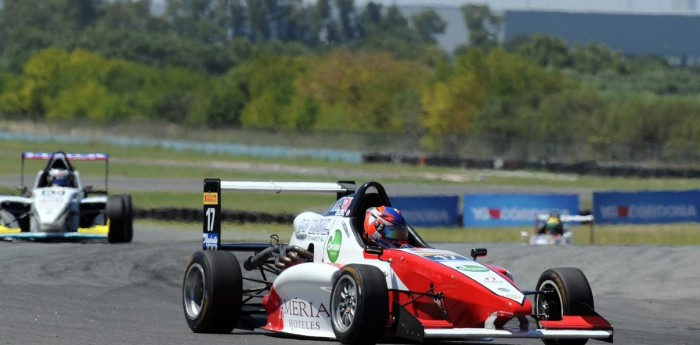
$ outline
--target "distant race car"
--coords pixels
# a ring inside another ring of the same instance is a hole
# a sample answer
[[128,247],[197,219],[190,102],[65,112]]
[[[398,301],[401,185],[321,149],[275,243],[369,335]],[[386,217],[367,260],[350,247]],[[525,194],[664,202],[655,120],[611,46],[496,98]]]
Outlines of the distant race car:
[[535,246],[542,245],[569,245],[573,243],[573,233],[566,225],[566,223],[577,222],[584,224],[593,224],[594,219],[593,215],[560,215],[559,217],[564,226],[563,229],[563,234],[543,233],[538,233],[538,231],[551,215],[549,214],[537,214],[535,217],[535,232],[529,233],[525,231],[521,231],[521,237],[525,242],[527,244]]
[[[365,183],[356,190],[353,182],[322,183],[222,181],[208,178],[204,182],[203,207],[203,250],[194,253],[186,266],[183,282],[183,309],[188,326],[196,333],[229,333],[235,328],[250,330],[261,328],[268,331],[306,337],[333,339],[345,344],[371,344],[389,338],[418,342],[441,340],[483,340],[495,338],[541,338],[548,344],[585,344],[589,338],[613,342],[613,326],[595,311],[593,297],[587,278],[576,268],[552,268],[541,274],[535,290],[523,291],[516,285],[510,272],[503,268],[479,263],[475,260],[488,252],[482,248],[471,249],[471,259],[450,251],[434,248],[424,241],[413,228],[409,228],[408,246],[397,248],[381,248],[362,237],[365,210],[370,207],[391,204],[383,186],[376,182]],[[295,217],[293,234],[288,244],[279,243],[279,238],[273,235],[269,244],[221,243],[221,217],[222,191],[323,192],[337,193],[337,200],[322,214],[304,212]],[[241,265],[233,251],[245,256]]]
[[[0,239],[11,240],[94,240],[105,239],[112,243],[131,242],[133,233],[133,215],[130,195],[119,195],[109,196],[106,189],[108,176],[108,155],[103,153],[85,154],[68,154],[63,152],[45,153],[23,152],[21,158],[21,175],[20,196],[0,195]],[[90,186],[83,186],[78,171],[72,166],[71,161],[97,161],[105,163],[105,190],[95,190]],[[25,160],[45,160],[49,162],[38,173],[31,191],[24,184],[24,170]]]

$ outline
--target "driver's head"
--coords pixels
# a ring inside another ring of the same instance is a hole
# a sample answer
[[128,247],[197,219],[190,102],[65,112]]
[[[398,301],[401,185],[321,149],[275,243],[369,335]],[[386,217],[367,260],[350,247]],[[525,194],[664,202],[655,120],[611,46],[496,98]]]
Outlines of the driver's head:
[[66,187],[70,185],[69,184],[70,174],[68,170],[64,169],[51,169],[48,174],[48,180],[51,186],[57,186]]
[[561,219],[559,214],[557,213],[552,213],[546,221],[545,224],[546,227],[549,228],[557,227],[562,225]]
[[560,214],[557,212],[552,212],[548,218],[547,222],[561,222]]
[[371,207],[366,210],[364,228],[366,236],[370,239],[376,240],[382,238],[388,239],[394,241],[406,241],[408,238],[408,229],[406,221],[399,210],[393,207],[382,206],[378,207]]

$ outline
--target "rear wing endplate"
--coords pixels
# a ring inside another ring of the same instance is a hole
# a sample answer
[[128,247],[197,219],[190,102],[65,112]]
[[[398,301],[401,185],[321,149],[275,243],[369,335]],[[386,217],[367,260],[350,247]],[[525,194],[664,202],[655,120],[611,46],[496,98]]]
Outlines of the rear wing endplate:
[[291,192],[302,193],[306,192],[315,193],[336,193],[337,199],[351,194],[355,192],[355,182],[351,181],[339,181],[334,183],[314,182],[276,182],[254,181],[222,181],[219,179],[205,179],[203,191],[203,234],[202,245],[204,250],[215,250],[232,248],[241,249],[233,245],[221,244],[221,213],[222,191],[275,192],[273,193]]

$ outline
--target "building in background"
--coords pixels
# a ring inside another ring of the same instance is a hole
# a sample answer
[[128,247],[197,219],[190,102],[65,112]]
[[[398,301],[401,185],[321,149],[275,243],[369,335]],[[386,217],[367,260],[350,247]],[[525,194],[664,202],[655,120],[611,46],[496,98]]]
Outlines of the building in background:
[[[700,42],[694,38],[694,33],[700,32],[700,0],[498,0],[372,0],[385,6],[397,5],[407,17],[429,8],[434,10],[448,24],[444,34],[437,37],[439,45],[451,53],[456,47],[468,45],[468,35],[461,7],[467,4],[487,4],[494,13],[503,16],[505,23],[501,38],[507,40],[522,35],[544,33],[559,37],[574,45],[579,44],[583,45],[593,42],[605,44],[614,50],[630,56],[649,55],[664,57],[674,65],[688,66],[700,63]],[[151,11],[155,14],[162,14],[167,4],[167,0],[151,0]],[[367,0],[355,0],[356,7],[364,7],[369,1]],[[305,3],[313,4],[316,0],[304,0]]]
[[[408,15],[430,8],[434,9],[448,24],[445,34],[438,37],[439,44],[449,52],[460,46],[468,44],[468,34],[460,8],[466,4],[487,4],[494,13],[504,17],[502,40],[509,40],[518,36],[543,33],[559,37],[565,40],[571,45],[585,45],[592,42],[604,44],[614,50],[629,56],[650,55],[666,58],[672,65],[687,66],[700,64],[700,43],[694,38],[694,33],[700,32],[700,11],[699,0],[501,0],[480,1],[459,0],[391,0],[387,1],[376,1],[386,6],[396,4]],[[358,1],[358,6],[362,6],[368,1]]]
[[505,39],[509,40],[521,36],[544,33],[564,39],[571,45],[585,45],[592,42],[603,44],[628,56],[639,56],[648,55],[666,58],[670,64],[677,66],[693,66],[700,63],[700,42],[692,34],[700,32],[700,15],[668,14],[659,15],[647,14],[589,13],[530,11],[506,11],[504,16],[505,26]]
[[[355,0],[356,5],[363,6],[370,1],[388,6],[394,4],[401,7],[409,6],[436,7],[447,7],[458,8],[466,4],[486,4],[493,10],[503,12],[510,10],[574,12],[632,13],[663,14],[700,14],[698,6],[698,0]],[[306,2],[315,2],[309,0]]]

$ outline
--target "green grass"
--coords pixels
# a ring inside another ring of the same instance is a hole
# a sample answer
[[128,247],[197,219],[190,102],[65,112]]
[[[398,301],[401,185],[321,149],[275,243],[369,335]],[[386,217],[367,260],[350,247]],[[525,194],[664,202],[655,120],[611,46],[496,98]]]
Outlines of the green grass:
[[[235,179],[278,180],[305,180],[314,179],[333,180],[344,179],[364,181],[368,172],[380,177],[382,183],[411,183],[455,185],[531,187],[570,190],[588,189],[595,190],[677,190],[700,189],[700,179],[661,178],[608,178],[592,176],[560,175],[541,172],[506,172],[389,164],[355,164],[306,159],[265,159],[154,148],[126,148],[93,142],[86,144],[45,143],[0,141],[0,158],[4,163],[0,165],[0,175],[18,176],[20,171],[20,152],[25,151],[38,151],[51,152],[59,149],[69,152],[105,152],[110,154],[110,176],[150,178],[186,178],[201,179],[205,177],[218,176]],[[311,172],[257,171],[252,168],[248,171],[233,170],[230,164],[266,164],[268,168],[276,166],[290,166],[299,169],[315,168]],[[104,164],[96,162],[74,162],[83,177],[102,177],[104,172]],[[33,179],[37,171],[43,167],[42,161],[27,161],[24,172]],[[328,171],[344,176],[328,177]],[[447,181],[450,176],[458,178],[458,182]],[[439,174],[443,179],[435,178]]]
[[[591,176],[559,175],[541,172],[507,172],[484,170],[467,170],[456,168],[422,167],[388,164],[353,164],[306,159],[277,159],[273,160],[152,148],[127,148],[102,144],[98,142],[85,144],[43,143],[17,141],[0,141],[0,176],[16,177],[19,185],[20,155],[21,151],[34,151],[51,152],[59,149],[68,152],[105,152],[110,154],[110,177],[157,179],[192,179],[200,181],[207,176],[235,180],[333,181],[338,180],[355,180],[365,183],[368,175],[383,183],[421,184],[475,186],[521,187],[576,193],[581,191],[608,190],[630,191],[635,190],[681,190],[700,189],[700,179],[675,179],[607,178]],[[599,226],[595,228],[595,244],[700,245],[700,224],[675,224],[659,226]],[[330,203],[329,196],[249,193],[225,193],[225,207],[240,210],[254,210],[272,213],[294,213],[304,210],[323,211]],[[519,232],[533,229],[469,229],[452,228],[448,229],[419,229],[422,236],[430,242],[521,242]],[[201,207],[201,193],[163,192],[131,192],[135,206],[140,208],[181,207],[194,208]],[[105,165],[93,162],[75,162],[83,177],[102,178]],[[30,184],[45,162],[33,161],[25,164],[25,183]],[[283,240],[288,240],[291,230],[289,225],[266,225],[267,232],[278,233]],[[589,243],[589,233],[586,227],[580,227],[574,240],[579,244]],[[241,231],[259,231],[260,225],[235,225]],[[1,194],[17,194],[14,188],[0,187]],[[248,164],[249,168],[242,170],[231,165]],[[582,200],[582,207],[590,207],[590,200]],[[276,167],[292,167],[296,169],[284,170]],[[118,189],[110,193],[120,193]]]

